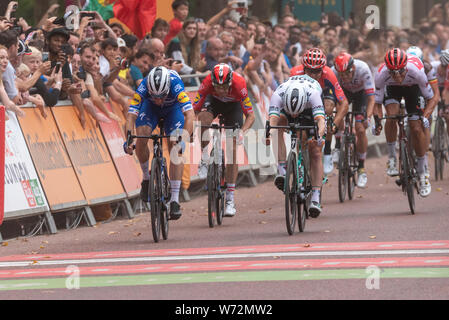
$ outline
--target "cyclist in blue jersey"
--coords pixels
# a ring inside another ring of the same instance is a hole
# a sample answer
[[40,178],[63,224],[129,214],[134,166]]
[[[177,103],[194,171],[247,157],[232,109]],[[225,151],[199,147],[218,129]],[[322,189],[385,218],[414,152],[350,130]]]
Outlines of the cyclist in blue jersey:
[[[190,100],[185,91],[183,82],[180,77],[175,71],[166,69],[165,67],[155,67],[141,83],[137,89],[129,109],[126,123],[125,132],[131,132],[135,124],[137,136],[150,136],[158,124],[160,119],[164,119],[164,130],[166,135],[176,135],[176,131],[182,133],[184,128],[190,137],[193,132],[194,111]],[[169,173],[171,188],[170,213],[170,219],[175,220],[179,219],[181,216],[179,201],[179,194],[183,169],[183,165],[182,161],[175,161],[171,160]],[[143,173],[143,178],[140,195],[143,201],[149,202],[148,195],[148,190],[150,177],[149,170],[149,159],[150,153],[148,145],[148,139],[137,138],[135,147],[137,156]],[[170,156],[172,153],[172,148],[176,146],[182,153],[185,148],[185,141],[169,141]],[[128,155],[133,155],[133,146],[125,142],[124,150]]]

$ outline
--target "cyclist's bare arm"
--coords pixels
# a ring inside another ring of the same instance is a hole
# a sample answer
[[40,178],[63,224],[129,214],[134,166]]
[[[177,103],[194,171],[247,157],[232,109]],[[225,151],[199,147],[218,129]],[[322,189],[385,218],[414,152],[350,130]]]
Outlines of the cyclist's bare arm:
[[246,133],[253,125],[255,120],[255,116],[253,112],[251,112],[247,114],[245,118],[245,121],[241,129],[242,129],[243,133]]
[[343,123],[344,119],[347,114],[349,110],[349,104],[347,99],[345,99],[342,101],[337,102],[337,113],[335,117],[334,122],[337,126],[337,127],[341,127]]
[[367,120],[371,119],[374,114],[375,110],[375,96],[373,95],[371,95],[367,97]]
[[423,110],[423,115],[425,118],[429,118],[433,112],[436,106],[437,106],[440,99],[440,92],[438,86],[438,82],[433,82],[430,84],[434,93],[434,94],[433,98],[427,101],[426,107],[424,111]]

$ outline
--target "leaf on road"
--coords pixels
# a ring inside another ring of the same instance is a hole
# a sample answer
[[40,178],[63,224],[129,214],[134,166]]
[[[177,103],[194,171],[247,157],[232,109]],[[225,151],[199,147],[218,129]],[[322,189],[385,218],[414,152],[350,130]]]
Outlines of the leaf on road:
[[134,232],[134,236],[138,237],[139,236],[143,233],[139,232],[136,232],[135,234]]
[[8,242],[2,242],[1,246],[2,245],[4,247],[8,246]]
[[311,247],[311,245],[307,243],[302,246],[308,248]]
[[377,236],[373,235],[368,238],[372,239],[376,239],[376,237]]
[[267,224],[267,222],[265,221],[260,221],[259,224]]
[[110,235],[118,234],[119,233],[115,231],[111,231],[107,234]]
[[440,188],[436,188],[436,191],[441,192],[443,190]]
[[324,233],[330,233],[332,231],[328,230],[325,230]]
[[259,213],[261,214],[265,214],[266,212],[266,210],[260,210]]

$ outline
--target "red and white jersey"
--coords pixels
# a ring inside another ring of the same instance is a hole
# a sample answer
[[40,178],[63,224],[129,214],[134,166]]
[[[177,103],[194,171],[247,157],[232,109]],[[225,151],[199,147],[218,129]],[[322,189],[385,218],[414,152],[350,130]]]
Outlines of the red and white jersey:
[[375,89],[374,78],[372,73],[368,64],[363,61],[356,59],[354,59],[355,72],[352,81],[348,82],[343,82],[337,71],[334,66],[332,70],[335,74],[342,88],[352,93],[356,93],[365,90],[367,95],[375,95]]
[[240,102],[243,112],[246,115],[253,112],[252,104],[248,95],[247,87],[245,79],[240,75],[238,73],[234,72],[231,86],[226,96],[219,96],[215,91],[214,87],[212,83],[212,79],[210,74],[204,79],[201,85],[197,95],[194,102],[194,111],[200,111],[208,95],[211,95],[215,98],[223,102]]
[[408,55],[408,60],[406,68],[406,74],[405,78],[401,83],[397,83],[392,77],[389,70],[385,64],[382,64],[377,73],[375,79],[376,91],[375,98],[375,102],[379,104],[383,103],[385,92],[386,86],[395,86],[408,87],[418,85],[420,89],[422,94],[426,100],[430,100],[435,95],[428,81],[427,76],[425,72],[424,66],[420,59],[415,56]]

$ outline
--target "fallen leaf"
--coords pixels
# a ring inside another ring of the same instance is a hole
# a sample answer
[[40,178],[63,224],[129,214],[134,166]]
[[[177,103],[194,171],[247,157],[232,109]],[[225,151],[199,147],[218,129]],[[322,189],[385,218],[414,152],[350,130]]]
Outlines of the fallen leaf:
[[443,190],[440,188],[436,188],[436,191],[441,192]]
[[115,231],[111,231],[107,234],[110,235],[117,234],[119,233]]
[[266,210],[260,210],[259,213],[261,214],[265,214],[266,212]]
[[34,265],[34,264],[38,264],[38,261],[34,260],[33,260],[31,264]]
[[330,233],[332,231],[328,230],[323,231],[326,233]]
[[373,236],[368,237],[371,239],[376,239],[376,236],[373,235]]
[[44,249],[46,247],[42,245],[41,244],[40,249]]
[[46,241],[42,241],[41,243],[48,244],[50,242]]
[[311,246],[311,245],[307,243],[302,246],[308,248]]
[[133,234],[138,237],[139,236],[143,233],[140,232],[137,232]]
[[267,222],[265,221],[260,221],[259,224],[267,224]]
[[27,239],[22,239],[22,242],[29,242],[29,240]]
[[1,246],[2,245],[4,247],[8,246],[8,242],[2,242]]
[[356,197],[360,199],[364,197],[362,195],[358,195],[360,196],[358,196]]

